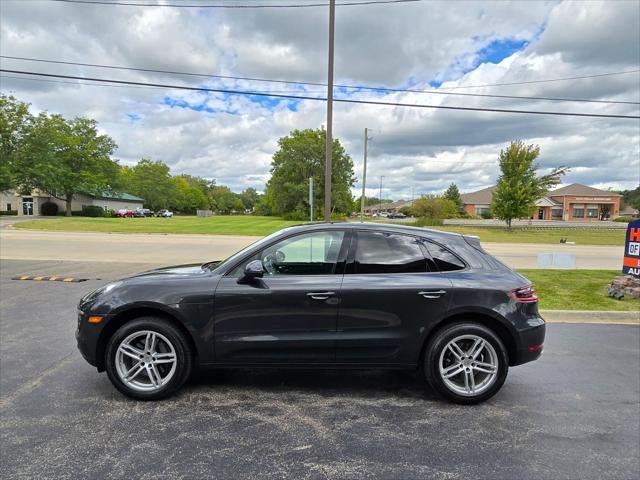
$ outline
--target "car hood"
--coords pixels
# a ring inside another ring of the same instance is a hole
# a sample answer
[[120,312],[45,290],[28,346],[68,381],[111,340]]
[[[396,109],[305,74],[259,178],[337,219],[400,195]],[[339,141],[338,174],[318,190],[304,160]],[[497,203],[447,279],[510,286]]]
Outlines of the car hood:
[[135,278],[164,277],[170,276],[179,277],[189,277],[200,276],[211,271],[203,267],[203,264],[198,263],[196,264],[188,264],[163,267],[143,272],[133,275],[127,278]]

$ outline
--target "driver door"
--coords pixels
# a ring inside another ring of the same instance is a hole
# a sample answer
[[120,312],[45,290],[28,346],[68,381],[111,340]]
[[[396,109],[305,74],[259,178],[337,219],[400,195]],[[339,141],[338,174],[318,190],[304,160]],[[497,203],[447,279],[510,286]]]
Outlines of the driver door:
[[[299,234],[277,241],[257,254],[245,259],[219,282],[215,295],[214,309],[215,321],[215,349],[217,362],[251,364],[322,363],[335,361],[335,341],[340,291],[346,257],[346,235],[344,231],[332,229]],[[261,260],[265,271],[264,276],[247,283],[239,283],[247,263],[256,259]]]

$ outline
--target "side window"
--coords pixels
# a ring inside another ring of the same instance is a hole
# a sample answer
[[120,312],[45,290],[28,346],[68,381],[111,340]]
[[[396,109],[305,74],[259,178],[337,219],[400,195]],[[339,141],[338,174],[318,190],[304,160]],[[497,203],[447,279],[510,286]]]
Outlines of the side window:
[[266,275],[318,275],[335,273],[338,258],[344,235],[343,231],[321,231],[300,235],[283,240],[265,249],[257,257],[262,261]]
[[354,273],[361,274],[392,273],[406,273],[427,272],[426,260],[420,247],[421,241],[411,236],[378,232],[359,231],[357,235],[357,246],[355,256],[355,269]]
[[430,242],[424,242],[435,264],[439,271],[451,271],[464,269],[466,266],[460,259],[448,250],[441,246]]

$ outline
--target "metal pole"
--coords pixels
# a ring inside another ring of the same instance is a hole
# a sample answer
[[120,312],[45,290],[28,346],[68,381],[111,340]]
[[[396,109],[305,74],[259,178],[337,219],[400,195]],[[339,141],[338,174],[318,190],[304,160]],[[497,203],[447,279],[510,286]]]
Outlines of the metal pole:
[[309,177],[309,194],[310,214],[310,222],[313,222],[313,177]]
[[379,200],[379,204],[378,215],[380,216],[381,209],[382,205],[382,190],[383,176],[380,177],[380,181]]
[[335,20],[335,0],[330,0],[329,9],[329,35],[328,58],[327,104],[327,118],[326,141],[325,166],[325,222],[329,223],[331,220],[331,211],[332,201],[331,197],[332,187],[331,183],[332,169],[332,120],[333,98],[333,83],[334,61],[334,42]]
[[360,211],[361,222],[365,221],[364,220],[365,196],[366,181],[367,159],[368,132],[368,128],[365,127],[364,132],[364,159],[363,172],[362,183],[361,206],[361,213]]

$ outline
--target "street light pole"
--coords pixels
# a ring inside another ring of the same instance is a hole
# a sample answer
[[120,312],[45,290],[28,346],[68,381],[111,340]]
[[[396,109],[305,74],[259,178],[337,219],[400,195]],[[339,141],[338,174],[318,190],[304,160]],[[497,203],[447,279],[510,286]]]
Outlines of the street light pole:
[[380,178],[380,182],[379,199],[379,204],[378,215],[380,215],[382,204],[382,192],[383,176],[381,176]]
[[361,206],[361,213],[360,211],[361,222],[365,221],[364,220],[365,196],[366,181],[367,161],[368,136],[368,128],[365,127],[364,132],[364,157],[363,174],[362,183]]
[[325,154],[325,222],[329,223],[331,220],[331,211],[332,201],[331,197],[332,187],[331,181],[332,173],[332,120],[333,98],[334,50],[335,14],[335,0],[330,0],[329,7],[329,34],[328,57],[327,105],[326,151]]

